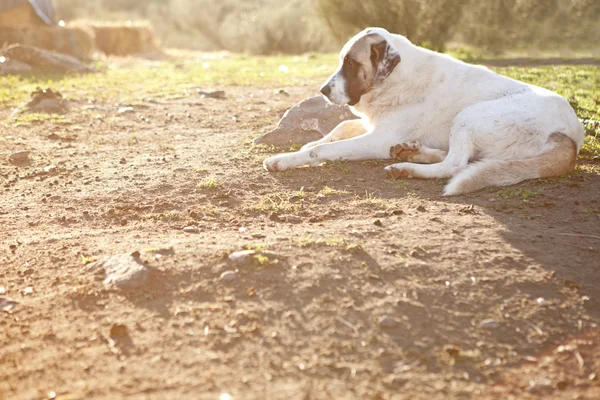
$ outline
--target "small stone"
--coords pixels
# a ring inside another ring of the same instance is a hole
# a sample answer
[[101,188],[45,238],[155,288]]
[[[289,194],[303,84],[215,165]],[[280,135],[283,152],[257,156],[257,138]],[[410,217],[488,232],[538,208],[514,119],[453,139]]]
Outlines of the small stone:
[[291,215],[286,217],[286,221],[289,223],[297,224],[302,222],[302,218],[298,217],[298,216]]
[[229,260],[237,264],[251,264],[255,259],[256,252],[253,250],[244,250],[242,251],[238,251],[230,254],[228,258],[229,258]]
[[201,97],[202,98],[210,98],[221,99],[225,99],[226,97],[225,91],[221,90],[209,91],[205,91],[198,89],[197,88],[197,92]]
[[28,151],[19,151],[9,155],[8,159],[11,164],[16,164],[25,163],[29,161],[29,156],[30,152]]
[[50,165],[44,168],[44,172],[47,174],[55,174],[57,171],[57,167],[54,165]]
[[99,261],[90,264],[89,267],[90,272],[102,275],[104,285],[109,288],[130,289],[144,285],[148,279],[149,275],[148,271],[139,258],[139,253],[130,254],[126,253],[109,257]]
[[237,278],[237,274],[236,271],[229,270],[223,272],[220,277],[222,281],[232,281],[236,279]]
[[425,212],[427,211],[425,207],[421,205],[417,207],[417,211],[421,212]]
[[536,299],[537,304],[543,307],[548,305],[548,302],[543,298],[541,297]]
[[399,209],[397,209],[392,211],[392,215],[395,215],[396,216],[404,214],[404,211]]
[[193,234],[199,233],[199,231],[198,227],[194,226],[188,226],[183,228],[183,231],[187,233],[195,233]]
[[386,382],[387,384],[398,388],[404,386],[408,381],[408,379],[397,374],[392,374],[387,378]]
[[22,294],[25,296],[33,293],[33,288],[31,287],[27,287],[22,290]]
[[110,332],[110,336],[113,338],[123,338],[129,336],[127,326],[123,324],[113,324],[111,327]]
[[534,379],[529,381],[529,384],[526,389],[529,392],[540,392],[552,389],[552,384],[551,380],[546,377],[537,377]]
[[497,321],[493,319],[486,319],[482,321],[481,320],[480,326],[481,328],[488,329],[495,329],[499,327],[500,325],[501,324]]
[[383,225],[381,221],[381,220],[378,219],[376,220],[372,223],[376,226],[381,227]]
[[118,114],[125,114],[134,113],[135,111],[133,107],[120,107],[118,110]]
[[384,218],[388,216],[388,214],[386,212],[382,211],[375,213],[374,217],[377,218]]
[[393,327],[397,326],[398,322],[396,319],[386,315],[383,315],[379,320],[379,326],[383,328],[393,328]]
[[8,312],[18,304],[18,302],[6,297],[0,297],[0,309],[1,311]]
[[2,295],[6,293],[6,291],[5,287],[1,286],[0,287],[0,295]]
[[557,389],[562,390],[564,390],[569,386],[569,382],[566,380],[560,380],[562,381],[558,381],[556,385]]

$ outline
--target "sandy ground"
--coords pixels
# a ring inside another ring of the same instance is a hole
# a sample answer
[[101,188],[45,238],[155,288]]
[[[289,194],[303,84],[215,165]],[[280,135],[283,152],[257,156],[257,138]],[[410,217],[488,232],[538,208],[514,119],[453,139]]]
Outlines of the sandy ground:
[[[442,181],[386,181],[382,162],[339,163],[276,174],[265,173],[260,162],[273,152],[252,148],[250,140],[269,129],[287,107],[315,92],[319,82],[307,82],[306,86],[284,88],[288,95],[269,89],[226,87],[227,100],[190,97],[172,100],[139,99],[132,113],[118,114],[120,104],[74,99],[69,121],[0,125],[0,184],[0,306],[15,303],[0,315],[0,399],[78,399],[155,398],[240,399],[599,399],[600,392],[600,164],[584,160],[576,173],[560,179],[528,182],[511,189],[490,189],[467,196],[441,198]],[[106,256],[137,251],[150,272],[149,280],[135,290],[106,289],[88,265]],[[231,252],[252,248],[260,254],[250,265],[236,265],[227,258]],[[19,150],[30,150],[31,165],[9,165],[6,155]],[[224,271],[237,271],[233,280],[220,279]],[[5,121],[11,110],[2,110],[0,116]]]

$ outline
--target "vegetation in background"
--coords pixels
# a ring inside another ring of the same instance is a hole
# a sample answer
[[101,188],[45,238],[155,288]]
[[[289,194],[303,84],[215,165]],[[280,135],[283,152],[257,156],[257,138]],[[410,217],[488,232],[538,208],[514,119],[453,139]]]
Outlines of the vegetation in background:
[[335,0],[178,0],[101,0],[93,1],[55,0],[60,18],[70,21],[75,19],[118,20],[146,19],[150,21],[165,46],[206,50],[224,50],[257,54],[298,54],[308,52],[334,51],[352,35],[368,26],[383,26],[394,32],[403,33],[416,43],[440,50],[451,42],[458,42],[494,52],[519,49],[554,50],[558,48],[583,49],[598,48],[597,40],[600,36],[600,1],[596,0],[365,0],[357,1]]
[[413,42],[422,45],[438,50],[443,50],[448,39],[453,37],[460,22],[460,18],[468,0],[369,0],[357,2],[349,2],[345,0],[315,0],[318,13],[338,42],[344,42],[347,38],[369,26],[382,26],[391,32],[403,34]]

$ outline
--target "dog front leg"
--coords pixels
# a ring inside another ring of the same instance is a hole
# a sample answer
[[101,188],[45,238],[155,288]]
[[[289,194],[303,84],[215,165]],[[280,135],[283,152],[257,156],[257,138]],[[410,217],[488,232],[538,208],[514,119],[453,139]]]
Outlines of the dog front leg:
[[349,139],[328,143],[321,144],[311,148],[301,150],[295,153],[287,153],[276,155],[265,160],[263,164],[264,168],[270,172],[283,171],[305,165],[315,166],[325,161],[342,160],[390,159],[390,147],[397,143],[397,139],[388,135],[376,134],[376,132],[369,132],[360,136]]
[[357,119],[353,120],[344,121],[338,125],[329,133],[322,138],[318,140],[308,143],[302,147],[302,151],[303,150],[314,147],[321,144],[347,139],[361,135],[365,133],[366,131],[361,120]]

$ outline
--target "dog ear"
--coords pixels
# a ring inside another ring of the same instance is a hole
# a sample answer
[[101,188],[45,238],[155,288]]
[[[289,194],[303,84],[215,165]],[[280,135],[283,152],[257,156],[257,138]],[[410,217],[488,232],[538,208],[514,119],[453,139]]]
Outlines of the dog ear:
[[371,46],[371,62],[376,72],[375,77],[375,82],[379,83],[386,79],[390,75],[401,60],[400,54],[396,50],[392,48],[386,40],[384,40]]

